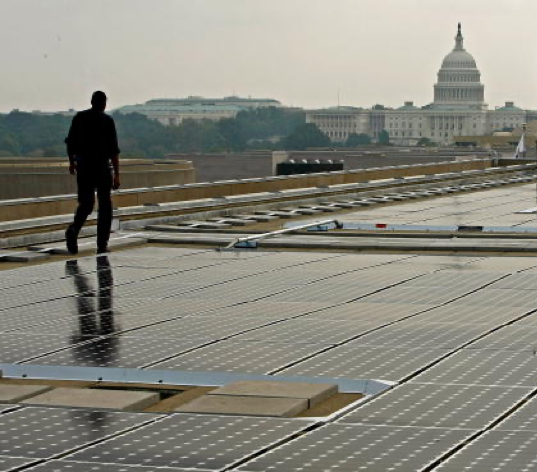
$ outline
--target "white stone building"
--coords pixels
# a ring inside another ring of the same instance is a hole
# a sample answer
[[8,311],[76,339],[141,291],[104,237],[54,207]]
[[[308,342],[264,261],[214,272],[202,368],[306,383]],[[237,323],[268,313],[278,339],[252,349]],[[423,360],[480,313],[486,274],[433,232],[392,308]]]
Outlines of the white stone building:
[[207,119],[216,121],[225,118],[234,118],[241,110],[248,110],[263,107],[282,107],[281,103],[277,100],[271,99],[243,98],[234,96],[222,98],[206,98],[195,96],[191,96],[183,99],[156,99],[148,101],[143,104],[129,105],[113,110],[122,113],[139,113],[144,115],[165,125],[177,125],[186,119],[202,120]]
[[454,48],[443,60],[434,89],[434,102],[419,108],[408,102],[398,109],[369,109],[349,107],[338,107],[320,110],[307,111],[306,121],[315,124],[335,142],[344,142],[351,133],[366,133],[376,140],[383,129],[390,134],[390,142],[400,145],[415,145],[422,138],[428,138],[432,141],[444,145],[453,144],[458,136],[476,136],[490,134],[494,132],[514,129],[535,118],[535,112],[523,110],[515,106],[513,102],[506,102],[505,106],[490,111],[484,99],[484,86],[481,82],[480,74],[473,56],[464,49],[460,23],[459,25]]

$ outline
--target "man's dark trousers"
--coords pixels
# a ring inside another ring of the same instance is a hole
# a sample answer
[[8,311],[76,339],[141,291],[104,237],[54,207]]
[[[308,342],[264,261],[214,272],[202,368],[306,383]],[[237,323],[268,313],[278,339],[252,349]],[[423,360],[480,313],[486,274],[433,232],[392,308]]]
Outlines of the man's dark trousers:
[[78,235],[87,218],[93,210],[95,201],[95,193],[97,193],[98,205],[97,234],[97,248],[106,248],[109,240],[112,220],[112,203],[111,199],[112,181],[112,175],[111,170],[108,166],[104,167],[100,166],[96,168],[88,168],[80,162],[77,166],[78,207],[75,213],[73,222],[70,228]]

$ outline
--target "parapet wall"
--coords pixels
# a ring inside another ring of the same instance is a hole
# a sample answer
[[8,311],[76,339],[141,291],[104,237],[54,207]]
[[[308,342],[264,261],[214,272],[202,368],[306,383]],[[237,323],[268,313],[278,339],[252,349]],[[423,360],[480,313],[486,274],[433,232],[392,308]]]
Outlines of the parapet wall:
[[[369,148],[365,147],[361,150],[355,149],[292,151],[282,151],[286,158],[298,160],[304,159],[313,160],[319,159],[323,160],[344,161],[345,170],[364,169],[376,167],[421,164],[429,164],[441,161],[453,161],[459,157],[466,156],[470,153],[475,155],[467,158],[471,159],[477,156],[485,158],[490,156],[490,153],[479,150],[419,148],[404,149],[393,147],[375,147]],[[193,162],[198,182],[213,182],[217,180],[260,178],[275,175],[274,155],[280,152],[262,151],[230,153],[215,153],[197,154],[191,153],[168,155],[169,159],[184,159]]]
[[[156,188],[147,188],[125,189],[115,192],[113,199],[115,208],[132,207],[146,205],[221,197],[313,187],[326,187],[335,185],[361,183],[373,181],[422,175],[428,175],[477,170],[483,170],[498,165],[512,165],[514,161],[494,162],[489,159],[405,166],[389,167],[315,174],[270,177],[266,178],[220,181],[216,182],[167,186]],[[23,199],[0,202],[0,221],[9,221],[68,214],[73,212],[77,205],[75,194],[39,198]]]
[[[76,179],[68,173],[68,163],[66,158],[36,159],[25,158],[17,159],[7,158],[9,159],[0,159],[0,200],[26,198],[31,198],[76,193]],[[126,189],[172,185],[182,185],[196,182],[195,171],[191,162],[187,161],[159,160],[121,159],[121,180],[122,188]]]

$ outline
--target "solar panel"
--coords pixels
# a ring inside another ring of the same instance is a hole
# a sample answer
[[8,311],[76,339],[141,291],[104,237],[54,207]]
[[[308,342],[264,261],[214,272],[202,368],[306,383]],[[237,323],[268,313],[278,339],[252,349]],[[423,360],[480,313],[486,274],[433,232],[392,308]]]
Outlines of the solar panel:
[[6,412],[19,408],[21,406],[14,404],[0,404],[0,414]]
[[487,332],[489,328],[482,325],[459,325],[451,324],[419,322],[415,317],[411,319],[390,325],[379,329],[365,335],[350,343],[349,346],[355,343],[377,347],[386,346],[400,347],[443,348],[455,349],[465,344],[483,334]]
[[344,345],[319,354],[294,366],[280,372],[281,375],[320,376],[335,378],[372,379],[395,381],[400,381],[424,368],[440,358],[446,356],[451,351],[442,349],[428,349],[388,347],[382,348],[356,344],[350,345]]
[[354,320],[368,322],[385,323],[395,321],[431,308],[431,305],[397,304],[389,303],[385,304],[377,303],[368,303],[360,301],[356,301],[339,305],[309,314],[307,319],[324,320]]
[[297,345],[280,343],[236,341],[228,340],[218,342],[194,351],[154,365],[152,368],[159,369],[168,369],[194,371],[216,371],[267,374],[285,367],[289,365],[326,348],[326,345],[312,344]]
[[330,424],[306,434],[243,465],[237,469],[246,472],[287,472],[291,471],[314,472],[358,471],[371,472],[387,471],[402,472],[420,472],[452,448],[462,442],[470,435],[470,431],[404,427],[369,426]]
[[331,302],[273,302],[262,300],[221,308],[215,311],[210,312],[203,314],[210,316],[214,315],[223,316],[229,315],[234,316],[246,316],[270,320],[277,320],[283,317],[290,318],[317,311],[325,308],[331,305]]
[[504,351],[469,349],[464,349],[424,372],[414,379],[415,382],[424,383],[460,384],[477,385],[534,386],[537,378],[537,357],[530,352]]
[[537,403],[534,397],[526,403],[520,408],[511,413],[506,419],[494,427],[494,431],[530,431],[537,432]]
[[376,326],[371,322],[332,320],[316,320],[306,316],[295,319],[285,321],[261,328],[253,330],[241,335],[235,337],[234,339],[240,341],[244,340],[270,342],[293,343],[299,344],[303,343],[336,344],[346,341],[366,332]]
[[537,469],[537,457],[535,453],[537,449],[537,436],[535,432],[505,431],[489,431],[471,443],[434,470],[438,472],[459,472],[467,470],[474,472],[531,472]]
[[393,303],[438,305],[452,300],[468,292],[471,289],[463,288],[457,292],[435,290],[425,287],[414,287],[403,285],[392,287],[364,298],[362,301],[368,303]]
[[535,295],[532,290],[523,290],[501,289],[486,288],[473,293],[469,294],[454,302],[454,306],[461,304],[466,305],[499,306],[506,307],[524,307],[530,309],[537,309],[537,301]]
[[17,470],[21,467],[30,464],[35,461],[35,459],[16,457],[12,457],[8,456],[0,455],[0,472],[7,472]]
[[461,290],[461,288],[476,289],[486,284],[488,284],[502,277],[504,273],[498,272],[494,273],[490,273],[482,271],[470,271],[465,269],[457,271],[448,269],[419,277],[405,283],[405,286],[428,287],[440,287],[451,290]]
[[537,290],[537,274],[533,273],[516,273],[518,274],[513,274],[503,279],[498,281],[491,285],[491,288],[496,289],[504,289],[527,290]]
[[518,318],[528,312],[528,309],[524,307],[518,307],[487,305],[467,305],[461,301],[434,308],[413,319],[417,322],[443,323],[464,324],[476,324],[492,326],[496,326],[507,323]]
[[58,334],[71,335],[78,332],[87,334],[92,333],[95,335],[106,335],[156,324],[169,319],[174,316],[168,313],[163,313],[159,315],[149,313],[145,316],[135,315],[133,316],[120,314],[120,312],[112,309],[108,312],[104,311],[82,316],[67,316],[50,319],[37,323],[35,319],[26,326],[16,328],[17,332],[21,332],[39,334]]
[[0,312],[7,309],[26,306],[51,300],[69,297],[76,295],[75,289],[71,287],[63,286],[59,283],[54,282],[54,285],[42,283],[38,285],[38,290],[37,287],[25,286],[24,291],[19,287],[1,290],[0,308]]
[[100,337],[86,344],[74,346],[68,349],[45,356],[41,356],[29,362],[30,364],[43,365],[56,365],[90,367],[111,367],[138,368],[182,353],[209,343],[209,339],[191,338],[177,338],[159,339],[120,335],[122,336]]
[[352,284],[342,285],[344,284],[332,284],[325,282],[316,283],[302,286],[271,296],[270,300],[281,302],[291,302],[295,301],[304,302],[331,301],[333,304],[350,301],[374,292],[377,288],[373,286],[359,286]]
[[110,435],[128,430],[159,418],[159,415],[116,412],[104,412],[85,410],[50,408],[28,407],[0,415],[0,455],[8,456],[46,459],[64,453],[105,438]]
[[[192,471],[192,469],[174,468],[164,467],[166,468],[148,466],[148,467],[138,465],[134,466],[128,465],[113,464],[82,462],[54,460],[26,469],[31,472],[183,472]],[[209,472],[197,468],[195,472]],[[0,471],[4,470],[0,468]]]
[[370,402],[341,418],[338,422],[382,425],[432,427],[470,429],[483,429],[512,408],[533,390],[529,388],[457,385],[425,384],[408,383],[396,387]]
[[[248,330],[262,326],[275,321],[271,319],[264,319],[261,317],[250,317],[246,315],[215,315],[211,316],[191,316],[172,321],[161,323],[148,327],[138,329],[129,333],[134,336],[156,338],[172,338],[197,337],[216,340],[241,333]],[[280,319],[285,317],[287,313],[280,313]]]
[[305,421],[247,417],[234,417],[203,415],[175,414],[155,423],[85,449],[65,459],[91,462],[153,466],[182,467],[200,469],[221,470],[307,428],[312,423]]
[[513,325],[505,326],[498,330],[486,336],[480,340],[467,347],[474,349],[496,349],[505,350],[528,351],[535,355],[537,352],[537,326],[534,324],[527,325],[523,320]]
[[79,336],[74,339],[69,336],[59,335],[45,335],[11,332],[0,335],[0,363],[14,363],[21,362],[27,359],[42,355],[88,341],[90,338],[83,336]]

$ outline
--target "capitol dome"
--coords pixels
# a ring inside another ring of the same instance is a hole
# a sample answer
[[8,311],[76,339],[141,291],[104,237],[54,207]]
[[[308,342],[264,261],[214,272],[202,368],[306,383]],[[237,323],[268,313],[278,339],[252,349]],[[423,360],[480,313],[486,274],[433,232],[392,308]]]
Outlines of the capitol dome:
[[441,68],[444,69],[458,69],[462,68],[467,69],[477,69],[476,62],[471,54],[464,50],[459,50],[455,49],[444,58]]
[[441,67],[438,73],[438,80],[434,87],[434,101],[433,106],[438,107],[459,107],[482,108],[485,106],[484,101],[484,87],[480,81],[481,77],[475,61],[472,55],[465,50],[463,46],[463,38],[461,30],[461,25],[459,22],[457,35],[455,39],[455,48],[444,59]]

